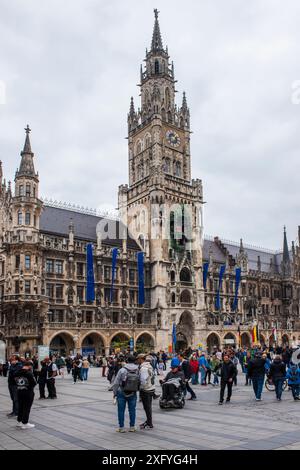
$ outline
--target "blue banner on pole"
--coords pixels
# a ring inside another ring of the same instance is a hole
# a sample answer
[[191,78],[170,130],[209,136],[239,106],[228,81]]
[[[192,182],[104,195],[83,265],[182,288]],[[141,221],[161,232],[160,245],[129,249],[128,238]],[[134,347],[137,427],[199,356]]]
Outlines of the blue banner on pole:
[[137,253],[138,271],[138,304],[142,306],[145,302],[144,280],[144,252],[139,252]]
[[204,289],[206,289],[208,274],[209,264],[210,263],[207,262],[203,263],[203,285]]
[[172,337],[173,353],[175,350],[176,343],[177,341],[176,326],[175,322],[173,324],[172,333]]
[[93,257],[93,247],[91,243],[88,243],[86,249],[86,257],[87,273],[86,280],[87,278],[86,295],[86,301],[89,302],[94,302],[95,298],[95,283],[94,278]]
[[216,310],[220,310],[221,308],[221,302],[220,293],[222,286],[222,282],[226,267],[226,265],[221,265],[219,275],[219,281],[217,294],[216,298],[215,305]]
[[113,294],[115,277],[117,260],[118,252],[118,248],[113,248],[112,251],[112,278],[110,294],[110,301],[112,304],[113,300]]
[[236,311],[238,306],[238,296],[239,288],[241,277],[241,268],[239,267],[237,267],[235,271],[236,271],[235,282],[235,295],[233,304],[232,309],[232,311]]

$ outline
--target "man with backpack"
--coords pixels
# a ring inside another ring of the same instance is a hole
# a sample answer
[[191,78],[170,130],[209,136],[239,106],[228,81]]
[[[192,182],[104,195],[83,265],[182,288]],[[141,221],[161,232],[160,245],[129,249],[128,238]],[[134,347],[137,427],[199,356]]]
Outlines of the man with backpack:
[[147,356],[144,354],[139,354],[137,359],[140,366],[139,372],[140,382],[140,396],[144,409],[146,416],[146,421],[140,425],[140,429],[153,429],[152,414],[152,400],[155,393],[155,377],[153,368],[151,364],[152,356]]
[[128,406],[129,415],[130,421],[130,427],[129,432],[135,432],[136,430],[135,426],[136,416],[137,392],[140,386],[140,380],[139,367],[135,363],[135,356],[129,355],[127,359],[127,363],[121,367],[116,376],[113,384],[111,388],[113,392],[114,398],[116,398],[118,407],[118,415],[119,427],[116,432],[126,433],[124,426],[126,403]]

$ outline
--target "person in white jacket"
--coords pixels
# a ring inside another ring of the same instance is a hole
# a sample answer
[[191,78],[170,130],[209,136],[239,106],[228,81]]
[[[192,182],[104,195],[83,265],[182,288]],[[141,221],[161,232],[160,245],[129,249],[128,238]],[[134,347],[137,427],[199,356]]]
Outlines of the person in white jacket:
[[138,354],[138,362],[140,366],[140,371],[139,369],[140,377],[140,395],[146,416],[146,421],[140,425],[140,429],[153,429],[152,414],[152,400],[155,393],[155,376],[153,368],[151,364],[152,360],[152,356],[147,356],[144,354]]

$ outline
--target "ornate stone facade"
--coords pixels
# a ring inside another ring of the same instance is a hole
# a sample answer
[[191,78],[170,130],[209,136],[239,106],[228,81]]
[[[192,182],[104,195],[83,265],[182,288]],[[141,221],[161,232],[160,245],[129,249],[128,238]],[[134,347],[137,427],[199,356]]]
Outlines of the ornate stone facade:
[[[185,93],[180,108],[175,104],[175,74],[167,49],[163,47],[156,10],[151,50],[146,52],[145,66],[140,73],[141,107],[136,112],[132,98],[128,118],[129,183],[119,187],[119,201],[120,221],[112,220],[68,206],[45,203],[39,197],[39,178],[35,170],[28,125],[20,166],[16,173],[14,193],[4,180],[0,165],[0,336],[7,344],[8,351],[35,352],[38,344],[50,345],[51,349],[64,354],[82,349],[86,352],[107,353],[116,345],[127,345],[129,338],[148,349],[167,349],[172,341],[172,325],[176,322],[178,347],[223,345],[228,339],[238,343],[238,327],[241,331],[243,344],[250,344],[250,328],[254,320],[259,323],[262,342],[272,343],[272,330],[277,329],[279,341],[300,342],[299,298],[300,294],[300,256],[298,244],[289,251],[285,233],[283,252],[275,253],[223,242],[219,238],[203,240],[202,208],[203,200],[202,181],[191,179],[190,131],[190,116]],[[96,300],[92,303],[86,303],[86,243],[93,243]],[[138,305],[138,277],[136,255],[142,249],[145,255],[145,305]],[[242,266],[242,279],[236,313],[231,313],[234,294],[234,274],[236,266]],[[219,268],[225,262],[227,267],[221,295],[221,310],[214,310]],[[112,302],[110,298],[112,254],[112,247],[118,247],[119,253]],[[107,238],[99,229],[99,223],[103,228],[106,224],[114,227],[114,237]],[[210,261],[207,287],[203,288],[203,261]],[[127,226],[131,237],[127,238]]]

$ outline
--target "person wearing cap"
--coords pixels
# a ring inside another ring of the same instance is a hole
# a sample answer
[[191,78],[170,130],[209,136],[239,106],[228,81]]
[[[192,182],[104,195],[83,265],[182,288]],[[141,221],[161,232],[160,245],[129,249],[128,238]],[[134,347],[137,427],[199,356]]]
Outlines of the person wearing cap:
[[30,361],[25,361],[21,369],[15,373],[14,379],[17,387],[19,407],[17,421],[17,426],[24,430],[29,429],[35,427],[35,425],[28,422],[31,408],[33,403],[34,397],[34,388],[37,384],[33,374],[33,363]]
[[139,354],[137,357],[138,363],[140,367],[139,369],[140,379],[140,396],[146,416],[146,421],[140,425],[141,429],[153,429],[152,414],[152,400],[155,393],[155,376],[152,364],[152,356],[147,356],[144,354]]
[[267,359],[263,358],[261,352],[257,351],[255,354],[254,358],[249,361],[247,370],[248,376],[252,381],[252,383],[256,401],[260,401],[262,400],[261,396],[262,394],[265,376],[266,370],[265,368],[266,360]]
[[[160,384],[166,383],[168,380],[173,379],[180,379],[184,385],[185,381],[185,377],[184,373],[180,368],[180,360],[176,357],[174,357],[171,361],[171,371],[165,376],[164,380],[160,380]],[[162,399],[165,400],[170,399],[171,401],[174,397],[174,395],[176,390],[174,384],[165,384],[167,385],[163,388],[163,392]]]

